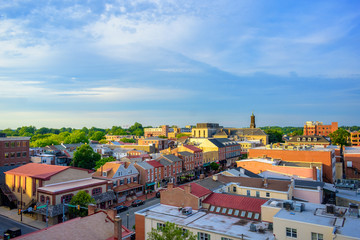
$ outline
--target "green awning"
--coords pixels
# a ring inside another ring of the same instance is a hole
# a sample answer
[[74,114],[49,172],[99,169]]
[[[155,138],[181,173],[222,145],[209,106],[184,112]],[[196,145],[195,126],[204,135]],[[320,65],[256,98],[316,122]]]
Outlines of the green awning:
[[205,167],[210,166],[210,163],[204,163],[203,166]]
[[146,186],[150,186],[155,185],[155,182],[151,182],[153,183],[147,183]]

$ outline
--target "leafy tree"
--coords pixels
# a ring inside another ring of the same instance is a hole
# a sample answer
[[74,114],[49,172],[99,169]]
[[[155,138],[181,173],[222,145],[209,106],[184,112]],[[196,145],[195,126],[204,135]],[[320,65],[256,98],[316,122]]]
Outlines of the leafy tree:
[[[71,205],[79,205],[82,207],[86,207],[90,204],[95,204],[96,202],[89,194],[82,190],[83,191],[79,191],[75,196],[73,196],[70,202]],[[77,216],[84,217],[88,215],[88,211],[85,209],[81,209],[79,210],[75,208],[71,207],[69,207],[69,212],[71,216]]]
[[345,170],[343,154],[343,148],[344,146],[348,146],[349,144],[350,133],[344,129],[343,128],[339,128],[339,129],[329,134],[331,141],[332,144],[335,144],[340,146],[340,154],[341,160],[343,167],[343,178],[345,178]]
[[163,135],[159,135],[158,137],[160,138],[167,139],[167,137]]
[[98,142],[101,144],[107,144],[109,142],[105,139],[103,139]]
[[145,135],[144,134],[144,132],[142,124],[141,124],[137,122],[135,122],[134,125],[133,125],[128,129],[132,135],[141,136]]
[[131,132],[133,136],[134,135],[139,136],[143,136],[144,134],[144,130],[142,129],[136,129],[135,131]]
[[65,144],[84,143],[88,143],[88,139],[85,133],[80,130],[75,130],[66,137],[64,141]]
[[211,162],[210,164],[210,168],[215,171],[217,171],[219,168],[219,164],[218,164],[215,162]]
[[97,161],[95,165],[95,169],[97,169],[104,165],[107,161],[108,162],[116,161],[116,159],[114,157],[110,156],[111,157],[103,158]]
[[296,130],[290,133],[289,135],[292,136],[296,136],[303,135],[303,129],[298,129],[300,130]]
[[193,233],[187,230],[185,230],[174,223],[168,222],[166,222],[164,227],[160,227],[159,229],[152,228],[151,232],[148,233],[148,238],[146,239],[153,240],[196,240],[197,238]]
[[278,130],[268,129],[264,131],[266,132],[264,133],[268,134],[269,138],[269,142],[272,143],[282,142],[282,135],[283,135],[281,131]]
[[119,140],[122,142],[127,143],[136,143],[136,140],[133,139],[123,138]]
[[95,166],[97,161],[98,161],[101,159],[101,155],[98,153],[94,152],[92,148],[89,145],[85,144],[77,148],[77,150],[74,154],[74,157],[72,163],[71,163],[73,166],[92,170]]
[[180,133],[176,135],[176,139],[177,137],[178,139],[182,137],[189,136],[189,134]]
[[90,137],[91,140],[99,141],[103,139],[105,139],[105,133],[100,131],[97,131],[93,133]]

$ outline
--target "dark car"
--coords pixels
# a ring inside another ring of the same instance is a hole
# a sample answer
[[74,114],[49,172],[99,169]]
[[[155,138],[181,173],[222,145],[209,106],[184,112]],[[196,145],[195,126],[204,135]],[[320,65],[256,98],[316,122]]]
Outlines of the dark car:
[[131,204],[132,207],[136,207],[144,204],[144,201],[140,200],[134,200]]
[[9,229],[4,232],[4,239],[8,239],[13,238],[20,236],[21,236],[21,229],[19,228],[14,228],[16,227]]
[[157,192],[155,196],[157,197],[155,198],[160,198],[160,192]]
[[120,205],[114,208],[117,210],[117,213],[123,212],[127,210],[128,208],[129,207],[122,205]]

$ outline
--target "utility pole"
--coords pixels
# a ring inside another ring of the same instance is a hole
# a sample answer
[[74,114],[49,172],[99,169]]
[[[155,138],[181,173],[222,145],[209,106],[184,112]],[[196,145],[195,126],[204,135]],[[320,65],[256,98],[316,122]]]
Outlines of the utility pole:
[[21,223],[22,221],[23,218],[22,217],[23,217],[22,208],[23,203],[22,202],[22,195],[23,191],[21,186],[20,185],[21,197],[20,205],[22,205],[20,207],[21,211]]
[[46,227],[48,227],[48,205],[49,201],[47,199],[46,206]]

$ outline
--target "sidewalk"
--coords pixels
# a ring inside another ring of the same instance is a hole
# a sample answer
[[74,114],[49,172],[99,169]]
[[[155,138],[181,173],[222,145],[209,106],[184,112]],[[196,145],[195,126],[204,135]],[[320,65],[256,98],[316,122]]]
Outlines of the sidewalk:
[[25,224],[38,229],[42,229],[46,227],[46,223],[34,219],[24,214],[23,215],[23,221],[21,222],[20,220],[21,216],[19,214],[18,216],[18,211],[19,210],[15,209],[10,210],[9,208],[2,206],[0,208],[0,215],[7,217],[15,221]]

